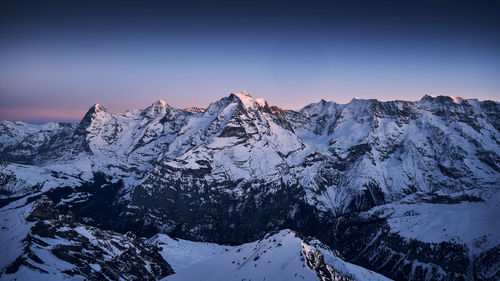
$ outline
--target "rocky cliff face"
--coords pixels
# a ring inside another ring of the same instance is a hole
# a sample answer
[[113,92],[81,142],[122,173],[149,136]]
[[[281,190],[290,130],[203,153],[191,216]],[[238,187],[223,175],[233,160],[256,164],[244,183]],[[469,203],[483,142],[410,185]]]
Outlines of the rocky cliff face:
[[[140,236],[150,236],[160,232],[191,239],[238,244],[254,240],[273,230],[291,228],[305,235],[315,236],[344,255],[347,259],[393,278],[409,280],[485,279],[498,277],[498,254],[499,236],[490,225],[500,227],[500,222],[491,215],[499,210],[498,198],[500,183],[500,106],[498,102],[427,96],[416,102],[401,101],[353,100],[347,104],[320,101],[297,111],[282,110],[244,92],[233,94],[213,103],[206,109],[174,109],[160,99],[146,109],[113,114],[100,105],[93,106],[79,124],[51,124],[40,126],[8,122],[1,122],[0,175],[1,190],[7,202],[28,193],[44,194],[50,197],[62,212],[72,212],[80,223],[125,233],[129,230]],[[481,220],[472,233],[460,227],[461,220],[446,220],[455,214],[465,216],[469,225]],[[408,221],[432,224],[433,228],[411,228]],[[433,225],[430,217],[442,217]],[[426,232],[439,233],[431,238]]]
[[[2,232],[3,250],[11,255],[4,255],[6,266],[2,271],[1,278],[22,280],[49,279],[60,279],[71,278],[77,280],[155,280],[173,273],[172,268],[160,255],[156,246],[144,243],[132,233],[122,234],[107,231],[77,223],[70,214],[61,214],[48,197],[44,196],[39,198],[35,196],[19,200],[16,205],[2,210],[3,224]],[[17,256],[14,260],[10,260],[13,256]]]

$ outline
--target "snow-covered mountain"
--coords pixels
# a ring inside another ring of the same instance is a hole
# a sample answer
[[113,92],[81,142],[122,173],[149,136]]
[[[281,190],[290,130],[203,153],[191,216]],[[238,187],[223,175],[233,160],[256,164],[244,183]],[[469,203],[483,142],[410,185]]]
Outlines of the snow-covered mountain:
[[34,196],[40,198],[26,197],[9,204],[1,209],[2,227],[0,231],[1,251],[2,255],[1,264],[2,269],[0,280],[63,280],[67,279],[76,280],[157,280],[158,277],[165,276],[174,272],[170,266],[161,256],[157,246],[143,242],[132,233],[122,234],[102,230],[75,222],[72,216],[67,214],[62,214],[56,209],[51,200],[44,196]]
[[499,211],[500,169],[500,103],[442,96],[425,96],[419,101],[381,101],[354,99],[346,105],[322,100],[297,111],[284,110],[243,92],[232,94],[211,104],[206,108],[175,109],[160,99],[145,109],[112,114],[99,104],[92,106],[79,124],[52,123],[41,125],[4,121],[0,123],[0,191],[4,208],[20,200],[45,197],[52,201],[61,213],[71,213],[76,223],[117,234],[131,232],[139,236],[148,237],[161,233],[192,240],[238,245],[259,239],[271,231],[289,228],[304,236],[316,237],[346,260],[394,279],[409,280],[442,280],[458,278],[484,280],[500,278],[500,240],[496,230],[500,225],[495,215]]
[[[299,238],[297,233],[289,230],[284,230],[277,233],[266,235],[263,239],[253,242],[231,247],[189,242],[181,240],[172,243],[168,237],[156,237],[155,241],[167,241],[165,245],[174,244],[174,247],[170,246],[167,251],[172,254],[166,254],[166,260],[175,260],[176,255],[183,255],[186,250],[191,255],[198,256],[199,252],[206,252],[205,248],[210,248],[214,254],[210,256],[204,256],[201,261],[185,266],[185,262],[181,262],[182,268],[176,273],[162,280],[168,281],[172,280],[190,280],[195,281],[208,280],[273,280],[277,281],[300,280],[334,280],[351,281],[374,280],[385,281],[389,279],[381,275],[358,266],[345,262],[333,252],[316,240],[306,242]],[[166,251],[164,247],[161,251]]]

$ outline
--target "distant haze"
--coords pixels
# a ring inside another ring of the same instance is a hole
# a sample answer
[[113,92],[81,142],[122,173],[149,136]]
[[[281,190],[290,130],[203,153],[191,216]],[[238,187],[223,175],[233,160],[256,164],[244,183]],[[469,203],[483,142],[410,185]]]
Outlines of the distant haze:
[[51,120],[79,120],[92,104],[100,103],[113,112],[146,107],[159,97],[176,108],[207,107],[209,103],[235,92],[246,90],[256,98],[262,97],[271,104],[290,109],[297,109],[321,99],[343,103],[349,102],[354,96],[384,100],[418,100],[425,94],[447,95],[483,99],[500,100],[500,13],[495,1],[421,1],[415,2],[397,1],[307,1],[301,2],[279,1],[257,4],[246,1],[191,2],[187,4],[146,1],[25,1],[4,3],[0,6],[0,120],[26,120],[40,122]]

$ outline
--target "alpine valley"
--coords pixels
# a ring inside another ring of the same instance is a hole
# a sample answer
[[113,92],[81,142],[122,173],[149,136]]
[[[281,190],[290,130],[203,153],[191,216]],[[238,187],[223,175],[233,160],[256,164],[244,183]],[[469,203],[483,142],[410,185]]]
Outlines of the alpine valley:
[[419,101],[389,101],[354,99],[346,105],[322,100],[297,111],[284,110],[243,92],[230,94],[205,108],[175,109],[160,99],[145,109],[113,114],[98,104],[91,107],[79,123],[49,123],[42,125],[5,121],[0,122],[0,280],[380,280],[500,280],[500,102],[441,96],[425,96]]

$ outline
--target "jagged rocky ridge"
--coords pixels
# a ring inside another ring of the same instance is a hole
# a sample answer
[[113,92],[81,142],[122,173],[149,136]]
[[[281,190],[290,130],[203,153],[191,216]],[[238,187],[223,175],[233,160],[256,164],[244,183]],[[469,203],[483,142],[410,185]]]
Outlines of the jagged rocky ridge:
[[[212,104],[206,109],[174,109],[160,99],[146,109],[111,115],[101,104],[93,106],[79,124],[54,123],[38,126],[21,123],[2,122],[0,126],[1,155],[0,185],[6,201],[27,194],[46,194],[64,212],[72,212],[79,222],[123,233],[131,231],[140,236],[150,236],[160,232],[189,239],[238,244],[255,240],[273,230],[291,228],[302,234],[316,237],[345,256],[348,260],[396,279],[433,280],[456,278],[485,280],[498,278],[498,246],[500,240],[495,230],[500,224],[491,214],[498,211],[498,189],[500,185],[500,103],[491,101],[466,100],[444,96],[426,96],[417,102],[399,101],[386,102],[354,99],[347,105],[321,101],[297,111],[282,110],[244,92],[231,95]],[[447,221],[447,212],[468,216],[472,213],[485,220],[465,220],[479,230],[470,235],[470,230],[447,226],[461,221]],[[427,238],[428,231],[441,234]],[[435,226],[429,218],[440,218]],[[407,222],[418,221],[417,227]],[[476,214],[470,210],[483,210]]]
[[[125,235],[88,226],[76,222],[70,213],[61,214],[50,199],[45,196],[39,196],[26,197],[7,207],[2,209],[1,213],[3,218],[1,234],[2,245],[3,267],[0,279],[31,280],[61,280],[65,279],[80,280],[154,280],[173,273],[172,267],[161,257],[158,246],[145,243],[130,232]],[[15,257],[14,261],[8,260]]]
[[[225,246],[223,252],[212,257],[207,258],[195,264],[189,265],[179,270],[176,274],[166,277],[165,281],[186,280],[196,281],[229,280],[272,280],[276,281],[305,280],[338,281],[352,281],[359,280],[388,281],[389,279],[381,275],[346,262],[339,258],[338,254],[316,240],[310,240],[306,241],[300,238],[298,233],[290,230],[283,230],[275,233],[270,233],[257,241],[237,246]],[[175,242],[168,240],[166,246],[181,252],[190,250],[201,245],[191,246],[186,244],[187,240]],[[166,254],[166,259],[172,259],[176,253]],[[222,246],[214,245],[205,245],[214,250]],[[154,240],[166,241],[161,235]],[[167,246],[172,244],[176,246]]]

